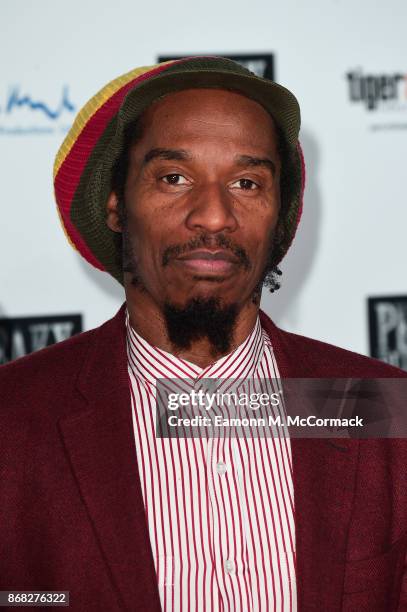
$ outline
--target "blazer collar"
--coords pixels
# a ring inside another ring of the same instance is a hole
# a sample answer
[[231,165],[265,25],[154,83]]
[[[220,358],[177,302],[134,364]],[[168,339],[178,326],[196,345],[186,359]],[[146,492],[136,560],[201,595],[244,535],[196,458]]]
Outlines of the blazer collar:
[[[77,381],[77,386],[85,401],[82,412],[67,415],[61,419],[59,425],[80,494],[86,507],[111,579],[123,610],[133,610],[136,602],[141,609],[160,610],[160,603],[136,459],[127,368],[125,325],[125,304],[114,318],[92,332],[89,349]],[[352,496],[357,460],[357,445],[353,441],[291,439],[292,450],[296,531],[297,591],[299,607],[316,606],[320,609],[335,609],[340,606],[347,533],[352,505]],[[308,360],[302,357],[300,343],[274,325],[264,312],[260,311],[260,320],[271,339],[281,376],[310,377],[319,376],[315,364],[312,372]]]
[[121,609],[127,610],[142,609],[157,611],[161,609],[137,465],[133,429],[125,343],[125,306],[123,305],[115,317],[92,332],[88,353],[78,378],[77,387],[85,400],[82,412],[65,416],[60,421],[59,425],[79,491],[85,505],[113,586],[117,593]]
[[[297,595],[299,609],[340,609],[341,603],[348,530],[351,516],[359,446],[359,440],[337,439],[311,439],[291,438],[293,473],[297,568]],[[265,313],[260,311],[260,321],[270,337],[281,377],[300,378],[314,378],[323,377],[320,359],[311,359],[307,346],[307,339],[284,331],[277,327]],[[319,358],[324,359],[323,350]]]

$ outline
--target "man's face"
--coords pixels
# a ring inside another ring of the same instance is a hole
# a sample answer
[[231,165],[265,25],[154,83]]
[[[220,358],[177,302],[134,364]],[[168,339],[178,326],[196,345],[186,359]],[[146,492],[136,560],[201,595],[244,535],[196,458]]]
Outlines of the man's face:
[[193,298],[207,300],[214,297],[224,306],[235,304],[239,311],[251,299],[267,262],[280,207],[278,140],[272,119],[259,104],[237,93],[214,89],[192,89],[169,94],[146,110],[143,120],[143,135],[131,151],[125,194],[127,251],[131,253],[138,283],[158,305],[171,304],[182,308]]

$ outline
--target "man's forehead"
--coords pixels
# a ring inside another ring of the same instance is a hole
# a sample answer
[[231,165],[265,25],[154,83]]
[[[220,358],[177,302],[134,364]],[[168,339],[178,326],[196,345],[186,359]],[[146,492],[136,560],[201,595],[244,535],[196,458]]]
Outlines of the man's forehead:
[[213,160],[218,159],[220,154],[225,163],[240,163],[243,158],[252,160],[261,160],[258,164],[269,167],[274,174],[279,157],[280,134],[272,117],[261,105],[240,93],[218,88],[195,88],[170,93],[155,101],[140,117],[134,127],[133,136],[129,142],[130,156],[135,168],[153,161],[166,159],[184,161],[201,158]]
[[146,109],[143,114],[146,120],[152,116],[163,115],[167,112],[175,112],[178,110],[180,114],[187,112],[189,115],[205,113],[210,108],[213,113],[220,112],[233,118],[235,111],[245,112],[251,114],[254,118],[260,116],[266,117],[274,123],[273,119],[269,112],[264,109],[260,103],[246,95],[238,91],[217,87],[207,87],[203,88],[190,88],[177,91],[173,91],[162,96],[153,101]]
[[154,137],[161,142],[162,138],[167,135],[178,140],[189,135],[198,138],[209,134],[232,138],[236,138],[236,134],[245,134],[246,138],[255,141],[267,139],[279,140],[278,131],[273,117],[256,101],[239,92],[220,88],[192,88],[171,92],[157,99],[143,112],[138,121],[137,138],[132,142],[136,144]]

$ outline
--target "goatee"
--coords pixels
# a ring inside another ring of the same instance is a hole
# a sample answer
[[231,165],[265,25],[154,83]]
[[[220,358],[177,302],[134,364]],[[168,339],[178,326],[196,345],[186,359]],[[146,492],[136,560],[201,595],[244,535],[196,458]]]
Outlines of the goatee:
[[230,352],[233,340],[233,333],[238,313],[237,304],[222,305],[220,299],[216,297],[205,298],[197,297],[190,299],[182,308],[168,302],[164,306],[164,314],[169,340],[176,349],[189,349],[194,341],[207,338],[212,348],[211,352],[214,356]]

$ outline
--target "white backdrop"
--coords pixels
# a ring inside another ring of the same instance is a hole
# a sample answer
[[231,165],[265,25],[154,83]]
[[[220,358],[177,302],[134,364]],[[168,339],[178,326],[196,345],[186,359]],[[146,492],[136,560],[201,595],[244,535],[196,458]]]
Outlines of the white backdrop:
[[[262,308],[282,327],[364,353],[368,351],[366,296],[406,293],[406,246],[407,78],[397,78],[396,96],[369,110],[364,102],[351,102],[347,72],[360,70],[364,76],[407,74],[406,0],[375,1],[371,0],[247,1],[206,0],[199,3],[182,0],[143,3],[132,0],[99,0],[43,1],[2,0],[0,7],[2,67],[0,81],[1,235],[0,247],[0,317],[83,312],[86,330],[111,317],[123,300],[123,289],[109,277],[93,269],[69,247],[59,224],[53,199],[52,167],[55,154],[75,114],[60,106],[64,86],[68,102],[78,109],[106,82],[137,66],[155,63],[158,55],[211,54],[274,52],[276,80],[291,89],[299,100],[302,112],[302,141],[307,168],[307,182],[303,220],[292,248],[283,265],[283,287],[275,295],[263,294]],[[46,116],[45,108],[31,108],[40,102],[59,116],[55,119]],[[385,82],[369,80],[370,89]],[[389,97],[392,91],[387,84],[383,93]]]

